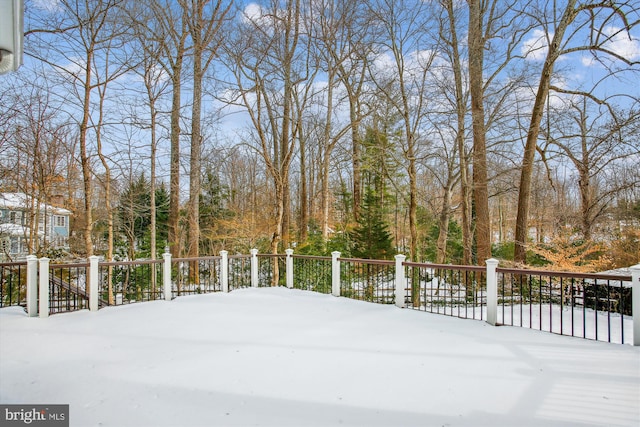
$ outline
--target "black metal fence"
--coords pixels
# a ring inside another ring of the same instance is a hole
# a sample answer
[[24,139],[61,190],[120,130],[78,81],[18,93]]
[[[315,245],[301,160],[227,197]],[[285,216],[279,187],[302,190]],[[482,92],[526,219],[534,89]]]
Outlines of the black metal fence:
[[505,325],[526,327],[559,334],[611,342],[626,343],[625,330],[631,328],[632,293],[630,276],[620,276],[524,270],[498,268],[498,322]]
[[87,290],[89,263],[74,264],[49,264],[49,313],[51,314],[81,310],[89,307],[89,294]]
[[26,272],[27,264],[25,260],[24,262],[12,262],[0,263],[0,308],[3,307],[19,305],[26,306],[27,275]]
[[[493,261],[490,267],[446,265],[402,262],[403,257],[390,261],[344,258],[337,256],[335,268],[340,270],[339,295],[349,298],[384,304],[393,304],[427,312],[472,319],[487,320],[491,323],[524,327],[589,339],[620,343],[632,342],[633,329],[631,276],[621,276],[497,268],[497,261]],[[171,297],[222,291],[251,287],[286,286],[328,294],[334,292],[333,258],[316,256],[268,254],[227,256],[225,252],[222,256],[171,259],[171,281],[165,281],[165,260],[144,260],[124,262],[96,262],[99,288],[98,306],[115,305],[164,299],[165,286],[171,289]],[[57,313],[88,308],[90,263],[49,264],[49,313]],[[27,278],[27,262],[0,263],[0,307],[12,305],[26,305],[27,281],[37,280]],[[287,265],[294,267],[287,275]],[[252,269],[254,260],[258,269]]]
[[451,316],[481,320],[485,319],[486,307],[486,268],[471,266],[459,266],[405,262],[405,276],[407,281],[405,301],[408,307],[413,309]]
[[258,287],[279,286],[286,286],[286,256],[279,254],[258,254]]
[[120,305],[155,300],[163,298],[163,260],[137,260],[133,261],[99,262],[98,275],[100,293],[99,306],[114,305]]
[[345,258],[337,258],[341,264],[340,295],[350,298],[360,300],[384,304],[393,304],[395,301],[395,262],[391,261]]
[[315,256],[293,255],[294,264],[293,275],[293,287],[297,289],[307,290],[327,294],[331,293],[332,289],[332,257],[327,257]]
[[172,273],[173,295],[178,296],[218,292],[222,290],[220,278],[220,262],[222,258],[219,256],[207,256],[209,257],[189,258],[178,258],[172,259]]
[[252,287],[251,278],[251,255],[233,255],[228,257],[228,282],[229,290]]

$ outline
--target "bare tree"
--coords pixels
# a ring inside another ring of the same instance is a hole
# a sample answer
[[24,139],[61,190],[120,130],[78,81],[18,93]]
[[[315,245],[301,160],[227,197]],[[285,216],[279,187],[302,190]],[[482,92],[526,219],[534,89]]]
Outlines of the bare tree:
[[[96,136],[100,137],[101,126],[94,127],[92,116],[94,105],[93,93],[99,89],[99,98],[103,100],[104,89],[107,84],[120,76],[125,68],[126,61],[114,64],[108,59],[114,43],[121,34],[115,17],[123,0],[60,0],[54,16],[42,15],[31,18],[32,27],[25,33],[37,44],[39,49],[33,52],[34,56],[52,67],[70,86],[70,93],[75,93],[77,97],[77,105],[80,109],[79,136],[80,161],[82,169],[84,192],[84,210],[85,224],[84,233],[85,252],[87,256],[92,255],[94,251],[92,233],[94,225],[92,207],[94,191],[92,183],[95,168],[92,164],[89,132],[93,129],[97,131]],[[77,111],[67,111],[73,117],[77,116]]]
[[[445,22],[441,23],[440,32],[443,49],[450,62],[454,78],[453,99],[452,103],[454,107],[456,119],[455,138],[459,160],[459,173],[461,209],[463,248],[463,264],[467,265],[472,263],[472,227],[471,196],[472,186],[469,178],[468,161],[468,151],[465,144],[466,136],[466,119],[468,108],[468,92],[464,82],[464,71],[462,67],[462,55],[458,35],[458,28],[461,20],[459,11],[455,8],[453,0],[442,0],[441,3],[446,12]],[[446,241],[446,236],[439,236],[439,241]],[[441,223],[445,219],[441,217]],[[439,243],[438,248],[442,247]]]
[[[597,61],[608,58],[631,67],[638,64],[611,49],[611,42],[622,34],[630,37],[630,32],[640,21],[631,22],[626,18],[635,12],[637,17],[638,8],[630,3],[618,4],[612,2],[568,0],[558,11],[554,2],[547,10],[531,9],[531,17],[537,20],[539,27],[544,33],[544,40],[541,46],[546,46],[547,51],[540,75],[524,150],[519,188],[518,211],[515,229],[515,250],[514,261],[522,263],[526,262],[527,237],[531,191],[531,179],[540,130],[540,126],[550,90],[568,93],[581,93],[604,104],[604,99],[598,99],[593,93],[581,91],[573,91],[551,85],[554,74],[554,67],[561,56],[577,52],[591,52]],[[580,36],[586,31],[590,37],[585,42]],[[620,72],[620,70],[611,70],[610,77]],[[532,45],[534,49],[541,49],[540,43]],[[551,17],[561,16],[559,20]]]
[[375,70],[371,76],[374,83],[393,106],[401,120],[403,133],[402,147],[409,182],[408,203],[410,238],[410,258],[418,261],[417,200],[417,160],[421,155],[421,132],[424,132],[428,101],[427,91],[430,85],[430,74],[437,50],[436,46],[437,40],[430,40],[424,29],[429,19],[430,12],[422,2],[417,5],[412,3],[383,0],[371,6],[377,22],[385,29],[380,39],[381,45],[385,50],[383,54],[389,53],[393,66],[393,74],[389,75],[385,70]]
[[[353,80],[354,74],[352,61],[359,55],[356,51],[359,40],[352,37],[363,37],[359,34],[363,31],[357,18],[358,13],[363,13],[361,3],[343,0],[325,0],[318,2],[311,2],[310,12],[312,21],[311,36],[323,71],[327,77],[327,82],[322,103],[325,107],[325,113],[321,141],[322,148],[321,155],[321,169],[319,173],[321,186],[321,223],[322,237],[326,241],[329,235],[330,211],[330,165],[332,158],[332,154],[337,144],[345,138],[360,119],[356,100],[351,101],[350,121],[341,121],[336,118],[336,111],[341,107],[339,103],[341,91],[347,86],[347,98],[351,100],[355,91],[361,90]],[[357,136],[353,143],[358,144]]]
[[201,155],[203,138],[201,128],[202,113],[203,79],[212,62],[217,56],[218,50],[223,41],[221,30],[232,4],[233,3],[221,0],[180,0],[182,10],[191,39],[193,54],[193,82],[191,132],[190,163],[188,217],[188,235],[187,252],[190,257],[197,257],[199,253],[200,230],[199,221],[199,205],[201,185]]
[[40,240],[38,228],[41,223],[46,229],[52,225],[48,223],[48,215],[40,209],[42,204],[62,206],[64,202],[64,182],[66,181],[65,170],[73,170],[73,156],[68,155],[74,152],[70,123],[58,113],[60,106],[53,98],[50,92],[40,87],[35,87],[29,82],[11,107],[14,113],[7,111],[12,117],[12,136],[7,142],[8,147],[4,154],[9,162],[3,165],[3,172],[8,174],[6,183],[11,182],[10,186],[4,186],[7,190],[20,192],[26,194],[29,207],[26,213],[29,217],[25,222],[28,231],[24,235],[29,253],[43,253],[54,242],[48,242],[46,232]]
[[290,167],[295,150],[296,129],[293,118],[295,86],[307,80],[306,61],[299,58],[298,46],[301,36],[301,26],[302,8],[300,0],[288,0],[281,9],[279,2],[273,2],[268,10],[260,8],[244,11],[242,20],[233,40],[226,47],[227,63],[234,78],[234,90],[230,93],[228,102],[243,107],[250,118],[252,142],[264,161],[267,170],[272,180],[275,193],[274,202],[274,224],[270,247],[271,253],[277,253],[284,231],[286,203],[288,199]]
[[[545,152],[552,156],[558,155],[567,157],[575,168],[578,177],[577,181],[580,210],[578,221],[583,240],[592,241],[593,227],[604,215],[617,194],[626,189],[638,185],[637,179],[621,179],[617,177],[634,176],[624,173],[628,160],[638,152],[637,142],[638,134],[637,122],[640,118],[640,114],[637,110],[621,111],[611,111],[605,108],[596,109],[592,107],[593,102],[586,96],[571,103],[568,108],[558,112],[562,117],[554,123],[553,134],[548,135]],[[611,118],[610,113],[616,114]]]
[[[164,72],[158,67],[156,61],[158,48],[151,40],[149,44],[144,44],[144,54],[138,72],[142,75],[147,103],[149,111],[148,122],[139,123],[144,127],[149,129],[150,135],[150,176],[149,180],[150,190],[150,245],[151,259],[156,259],[157,255],[156,199],[157,159],[158,141],[159,143],[158,130],[158,116],[160,112],[158,108],[158,103],[160,99],[164,94],[168,86],[168,81]],[[148,41],[144,39],[140,42],[145,43]]]
[[430,170],[434,181],[439,184],[441,201],[438,214],[438,222],[439,230],[436,245],[436,263],[443,263],[446,261],[447,249],[447,242],[449,235],[449,225],[454,209],[452,200],[454,195],[454,190],[460,179],[461,173],[458,163],[459,160],[457,140],[451,140],[450,137],[452,130],[448,121],[440,122],[432,122],[432,131],[434,143],[431,150],[432,154],[426,163],[425,167]]
[[110,83],[130,70],[135,64],[132,57],[127,54],[124,44],[128,42],[125,30],[120,24],[123,20],[123,10],[118,8],[112,12],[111,22],[109,26],[112,30],[112,38],[106,40],[101,61],[103,65],[99,68],[103,71],[96,74],[96,80],[98,84],[96,88],[98,96],[97,115],[97,122],[92,116],[90,121],[95,132],[96,144],[96,151],[104,172],[104,178],[102,182],[104,189],[104,200],[107,217],[108,240],[106,258],[112,261],[114,253],[114,214],[112,204],[112,174],[109,157],[105,152],[104,142],[107,123],[104,122],[110,115],[105,110],[105,103],[107,99],[107,92]]
[[469,8],[469,83],[471,99],[471,106],[473,137],[473,192],[476,222],[476,231],[477,253],[478,262],[482,263],[491,256],[490,233],[490,223],[488,197],[488,189],[485,116],[484,101],[484,51],[487,37],[483,30],[484,18],[486,11],[484,2],[480,0],[468,0]]
[[[508,75],[512,73],[523,73],[514,68],[515,60],[520,57],[519,50],[524,36],[530,27],[527,17],[515,8],[516,1],[505,2],[494,0],[468,0],[469,16],[468,50],[469,90],[471,98],[471,110],[473,141],[472,159],[473,163],[473,204],[475,215],[475,226],[477,262],[482,263],[491,256],[491,222],[489,206],[489,190],[488,149],[490,145],[488,138],[493,127],[498,125],[505,112],[509,108],[506,104],[511,98],[521,79],[518,74]],[[495,141],[500,145],[504,135],[500,135]]]
[[143,41],[143,46],[149,46],[150,50],[144,52],[155,58],[170,80],[172,89],[172,98],[170,114],[170,177],[169,190],[170,194],[168,228],[169,248],[173,256],[179,256],[181,252],[179,223],[180,209],[180,147],[181,97],[183,70],[185,60],[190,48],[187,44],[189,31],[186,14],[181,6],[167,0],[162,1],[150,0],[144,3],[145,7],[138,7],[132,17],[133,23],[140,28],[137,32],[142,38],[146,37],[151,43]]

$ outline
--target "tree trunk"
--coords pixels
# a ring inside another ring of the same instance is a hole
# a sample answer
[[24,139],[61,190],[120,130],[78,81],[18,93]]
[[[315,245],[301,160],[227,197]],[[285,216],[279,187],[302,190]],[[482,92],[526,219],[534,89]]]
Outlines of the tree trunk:
[[301,134],[299,138],[300,160],[300,192],[299,201],[300,205],[299,230],[299,238],[301,242],[305,242],[308,238],[309,213],[308,204],[308,184],[307,169],[306,138]]
[[[193,92],[191,126],[190,162],[189,185],[188,219],[188,236],[186,252],[190,258],[197,258],[199,255],[200,233],[199,214],[199,202],[201,186],[201,147],[202,143],[201,128],[201,114],[202,80],[203,75],[202,64],[202,52],[198,35],[192,32],[192,36],[194,44],[193,65]],[[190,263],[189,274],[189,283],[199,285],[199,263],[195,261]]]
[[[157,149],[156,142],[156,115],[155,106],[152,104],[150,108],[151,124],[150,122],[151,142],[150,165],[150,259],[155,260],[157,256],[157,248],[156,211],[156,197],[155,193],[156,189],[156,153]],[[153,299],[155,299],[157,282],[157,272],[156,268],[152,268],[151,284]]]
[[322,219],[322,235],[323,241],[327,241],[329,237],[329,176],[330,158],[335,144],[331,142],[331,134],[333,107],[333,96],[334,74],[332,69],[330,69],[328,78],[327,97],[327,109],[323,137],[323,144],[325,149],[322,155],[322,168],[320,173],[321,179],[321,197]]
[[[102,149],[102,129],[104,113],[103,109],[105,97],[106,85],[99,92],[100,96],[99,107],[99,120],[96,132],[97,152],[105,172],[104,194],[105,202],[105,208],[107,216],[108,238],[108,245],[106,257],[107,261],[113,261],[114,245],[114,226],[113,211],[111,203],[111,170]],[[112,277],[113,267],[109,265],[107,274],[108,292],[108,301],[110,305],[114,304],[113,282]]]
[[418,262],[418,250],[417,215],[417,196],[418,192],[417,185],[417,180],[416,165],[413,143],[409,146],[409,150],[407,153],[409,160],[408,170],[409,180],[409,217],[410,239],[410,259]]
[[173,67],[172,84],[172,97],[170,137],[171,141],[170,158],[170,192],[168,226],[168,238],[171,253],[173,257],[180,257],[179,233],[180,189],[180,118],[181,96],[181,84],[180,80],[182,67],[182,58],[178,57]]
[[452,194],[451,187],[448,182],[444,192],[439,221],[439,232],[436,245],[437,249],[436,258],[436,263],[440,264],[445,263],[446,259],[447,241],[448,239],[449,223],[451,215],[451,198]]
[[359,218],[362,195],[361,193],[362,183],[361,156],[359,120],[355,105],[356,101],[350,99],[350,116],[351,126],[352,148],[353,198],[353,220],[357,222]]
[[446,5],[449,21],[449,26],[451,37],[450,45],[452,50],[451,58],[454,77],[457,121],[456,136],[456,143],[459,154],[460,182],[461,192],[461,208],[463,251],[463,265],[470,265],[472,262],[472,239],[470,190],[468,174],[468,162],[465,144],[465,121],[467,109],[462,80],[462,70],[459,51],[455,16],[453,6],[453,0],[448,0]]
[[471,105],[473,136],[473,194],[475,206],[476,222],[477,262],[481,265],[491,257],[490,224],[488,197],[485,121],[484,107],[483,70],[484,41],[482,29],[483,19],[480,0],[468,0],[469,6],[469,83],[471,98]]
[[202,144],[201,125],[202,83],[203,74],[202,65],[202,51],[196,47],[193,57],[193,98],[191,124],[190,170],[189,183],[189,198],[188,221],[189,228],[188,233],[189,237],[187,251],[189,257],[199,257],[199,252],[200,231],[199,222],[199,201],[201,186],[201,148]]
[[533,108],[523,156],[518,199],[518,205],[515,232],[515,241],[514,262],[526,264],[526,253],[528,238],[528,227],[529,205],[531,197],[531,191],[533,168],[540,126],[544,111],[544,107],[548,97],[550,82],[555,62],[559,56],[560,44],[568,27],[576,16],[575,5],[577,0],[568,0],[564,13],[554,33],[542,70],[539,84]]
[[79,137],[81,162],[84,190],[84,215],[85,219],[84,234],[85,252],[87,257],[93,256],[93,244],[92,235],[93,225],[92,208],[91,204],[93,196],[92,179],[93,173],[87,147],[87,135],[90,116],[91,82],[93,52],[88,52],[85,70],[83,109],[83,116],[80,125],[80,133]]

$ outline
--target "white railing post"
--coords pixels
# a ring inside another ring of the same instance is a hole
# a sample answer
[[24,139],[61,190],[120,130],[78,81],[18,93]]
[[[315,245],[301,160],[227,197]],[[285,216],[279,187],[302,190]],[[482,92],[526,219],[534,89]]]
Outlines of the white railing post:
[[35,317],[38,313],[38,308],[37,304],[38,298],[38,258],[34,255],[29,255],[26,257],[27,263],[27,279],[26,277],[27,285],[27,290],[26,294],[27,302],[27,312],[29,317]]
[[164,297],[165,301],[171,301],[172,297],[171,264],[172,256],[170,252],[169,253],[168,249],[162,254],[163,258],[163,289]]
[[632,306],[633,328],[633,346],[640,346],[640,264],[630,267],[631,274],[632,278]]
[[340,296],[340,264],[338,260],[341,254],[338,250],[331,253],[332,257],[332,296]]
[[286,284],[287,288],[293,288],[294,268],[293,259],[292,254],[293,256],[294,250],[292,249],[285,249],[286,257],[286,261],[285,265],[286,269]]
[[220,251],[221,258],[221,262],[220,267],[221,271],[220,276],[221,280],[222,292],[227,293],[229,292],[228,271],[228,251],[224,250]]
[[39,261],[39,317],[44,318],[49,317],[49,266],[50,258],[40,258]]
[[257,288],[259,285],[258,281],[259,279],[259,269],[258,256],[257,258],[258,253],[258,249],[250,249],[251,259],[250,263],[251,267],[251,287]]
[[406,259],[406,255],[399,254],[395,256],[395,305],[401,308],[405,308],[406,283],[405,270],[403,264]]
[[99,291],[99,256],[89,256],[89,279],[88,283],[89,303],[89,307],[90,311],[98,311]]
[[499,262],[497,259],[493,258],[486,260],[486,279],[487,287],[486,285],[487,299],[487,323],[496,326],[497,322],[497,275],[496,270]]

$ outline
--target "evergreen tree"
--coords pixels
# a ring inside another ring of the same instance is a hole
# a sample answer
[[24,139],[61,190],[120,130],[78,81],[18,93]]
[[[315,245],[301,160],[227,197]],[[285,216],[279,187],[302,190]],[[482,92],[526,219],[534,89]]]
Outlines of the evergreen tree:
[[[164,247],[168,247],[169,219],[169,208],[170,198],[168,190],[165,184],[161,183],[155,190],[156,220],[156,246],[159,251],[164,251]],[[147,240],[150,240],[150,232],[147,232]]]
[[363,203],[361,214],[358,219],[358,223],[352,233],[353,249],[353,256],[360,258],[377,259],[390,259],[395,253],[393,246],[391,234],[389,233],[387,224],[384,222],[382,205],[380,196],[372,187],[367,187]]
[[199,200],[200,249],[200,253],[209,254],[216,252],[220,245],[220,235],[226,235],[226,231],[221,229],[223,221],[232,219],[234,216],[233,212],[226,207],[229,199],[230,189],[222,183],[218,174],[210,164],[204,172]]
[[[127,257],[132,260],[138,256],[149,257],[150,241],[150,190],[151,186],[145,175],[141,174],[136,180],[131,182],[121,195],[117,211],[119,222],[119,231],[125,238],[127,249]],[[168,232],[169,195],[164,184],[156,189],[156,232],[157,247],[162,248],[167,245]]]
[[359,258],[380,259],[391,259],[395,253],[392,236],[388,229],[387,218],[387,209],[391,199],[387,191],[389,180],[397,178],[397,166],[394,139],[388,135],[394,136],[393,127],[378,116],[372,126],[367,129],[363,140],[362,167],[362,178],[365,188],[360,213],[357,219],[357,225],[350,234],[353,247],[352,255]]
[[124,234],[127,244],[127,257],[130,259],[135,259],[135,253],[140,246],[147,229],[150,223],[150,195],[149,191],[150,185],[144,174],[140,174],[137,179],[130,182],[128,186],[120,196],[119,205],[117,209],[120,228],[120,232]]

